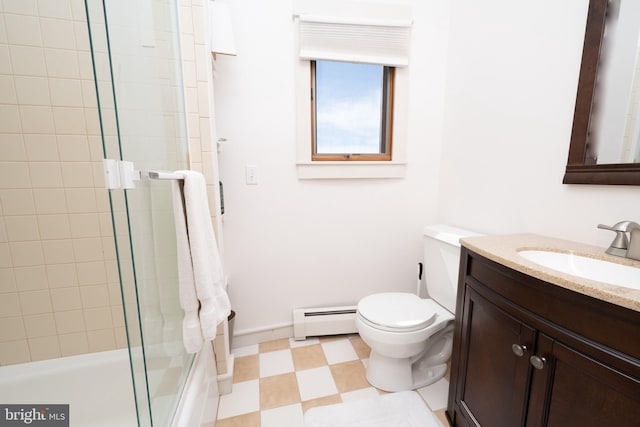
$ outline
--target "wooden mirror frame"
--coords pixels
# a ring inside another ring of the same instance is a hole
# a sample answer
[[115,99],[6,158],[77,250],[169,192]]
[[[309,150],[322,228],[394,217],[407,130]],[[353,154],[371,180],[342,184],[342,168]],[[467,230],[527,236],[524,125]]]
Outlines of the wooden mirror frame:
[[590,0],[587,18],[581,66],[579,78],[573,124],[567,164],[563,181],[564,184],[634,185],[640,185],[640,163],[596,164],[587,140],[599,58],[608,4],[608,0]]

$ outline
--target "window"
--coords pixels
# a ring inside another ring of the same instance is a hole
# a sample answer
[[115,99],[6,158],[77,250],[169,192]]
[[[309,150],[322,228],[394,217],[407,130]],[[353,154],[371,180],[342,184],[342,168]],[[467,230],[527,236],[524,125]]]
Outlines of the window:
[[381,65],[316,60],[311,62],[312,161],[390,161],[392,157],[392,117],[394,68]]

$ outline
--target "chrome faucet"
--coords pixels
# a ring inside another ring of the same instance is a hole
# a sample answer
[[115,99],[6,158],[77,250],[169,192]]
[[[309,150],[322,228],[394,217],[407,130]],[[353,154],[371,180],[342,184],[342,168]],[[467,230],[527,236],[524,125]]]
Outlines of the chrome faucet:
[[[608,254],[623,257],[638,259],[640,259],[640,224],[630,221],[621,221],[612,226],[607,226],[599,223],[598,228],[613,231],[617,234],[615,237],[609,248],[605,251]],[[628,238],[627,233],[631,234],[631,239]]]

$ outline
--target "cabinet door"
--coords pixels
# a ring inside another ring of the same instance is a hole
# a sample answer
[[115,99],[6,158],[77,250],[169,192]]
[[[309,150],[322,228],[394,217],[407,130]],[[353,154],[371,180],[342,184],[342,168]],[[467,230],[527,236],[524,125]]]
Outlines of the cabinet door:
[[527,427],[567,427],[640,426],[640,380],[624,374],[568,347],[540,333],[535,357],[544,357],[544,363],[540,365],[540,360],[536,361],[540,369],[534,370],[527,423]]
[[[535,336],[534,330],[506,313],[468,287],[465,298],[463,317],[463,331],[461,347],[465,349],[461,357],[462,373],[458,378],[457,395],[456,400],[468,425],[490,427],[514,427],[523,425],[525,412],[530,368],[529,359]],[[513,345],[520,346],[524,351],[518,356],[514,351]]]

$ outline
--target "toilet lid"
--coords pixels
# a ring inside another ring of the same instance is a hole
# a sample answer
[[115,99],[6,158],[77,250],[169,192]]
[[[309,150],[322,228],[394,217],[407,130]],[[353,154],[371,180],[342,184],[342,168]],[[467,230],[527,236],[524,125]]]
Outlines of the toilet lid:
[[413,294],[407,293],[381,293],[368,296],[359,301],[357,308],[358,313],[365,319],[374,324],[380,326],[384,329],[390,329],[408,331],[413,331],[429,326],[435,319],[436,313],[427,300],[422,299]]

